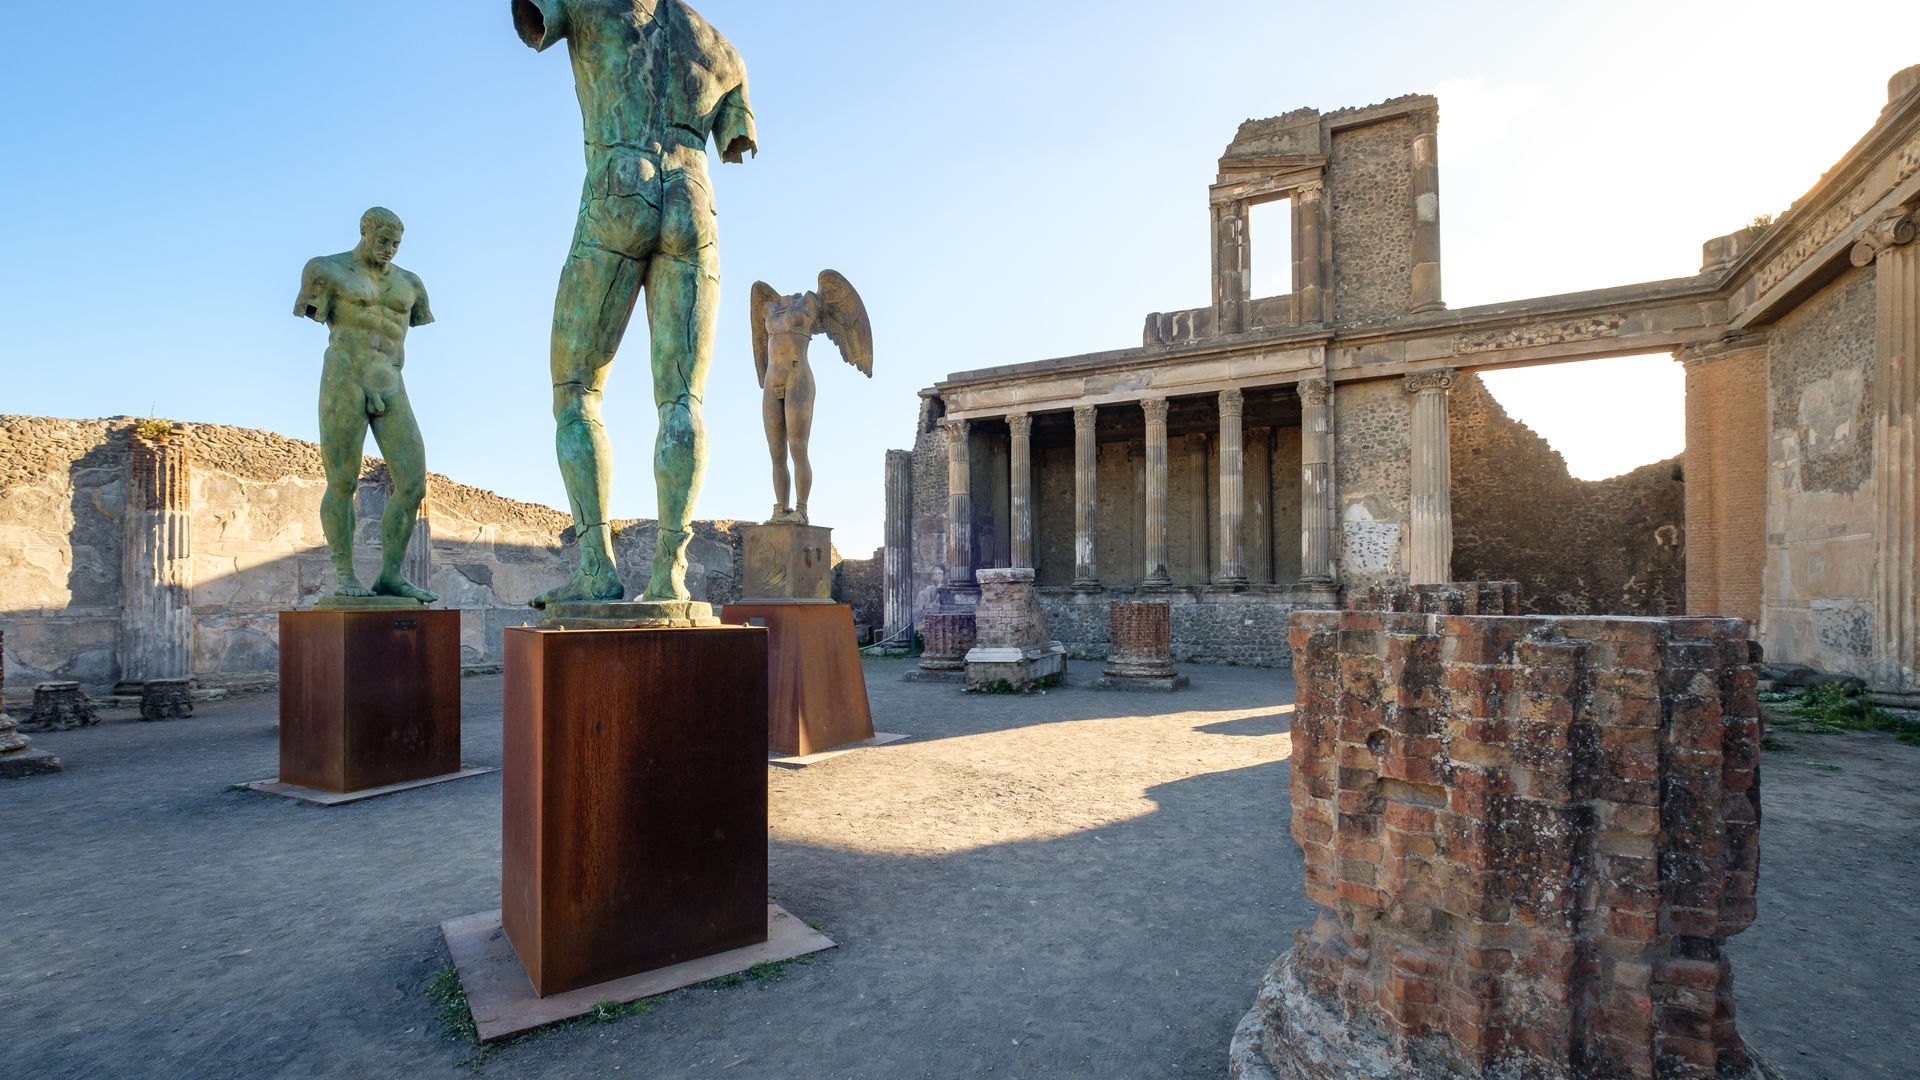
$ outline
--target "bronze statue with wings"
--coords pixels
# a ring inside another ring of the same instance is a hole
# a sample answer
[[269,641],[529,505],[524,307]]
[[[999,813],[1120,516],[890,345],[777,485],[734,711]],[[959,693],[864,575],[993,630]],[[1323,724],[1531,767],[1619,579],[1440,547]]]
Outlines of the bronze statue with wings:
[[768,524],[807,524],[807,502],[813,476],[807,454],[815,396],[814,377],[807,358],[810,340],[823,332],[836,344],[846,362],[871,378],[873,349],[870,323],[863,302],[849,281],[831,268],[819,274],[816,291],[784,296],[762,281],[753,285],[750,303],[751,332],[756,370],[763,393],[763,419],[772,461],[776,503]]

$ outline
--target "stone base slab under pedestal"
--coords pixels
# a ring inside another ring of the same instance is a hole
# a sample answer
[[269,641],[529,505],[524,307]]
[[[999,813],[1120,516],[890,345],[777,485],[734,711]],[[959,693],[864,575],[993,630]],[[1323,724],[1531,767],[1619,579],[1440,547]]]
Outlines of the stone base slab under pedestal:
[[902,677],[902,681],[915,682],[934,682],[963,683],[966,677],[963,661],[957,668],[928,668],[922,667],[906,672]]
[[1058,641],[1044,645],[1020,647],[1008,646],[976,646],[966,654],[966,684],[969,691],[1009,689],[1016,692],[1024,691],[1040,683],[1063,680],[1066,672],[1065,649]]
[[720,620],[714,616],[710,603],[695,601],[633,601],[569,602],[550,603],[541,613],[535,625],[550,629],[617,629],[706,627],[720,625]]
[[62,772],[63,766],[57,757],[47,750],[30,748],[13,754],[0,755],[0,779],[11,779]]
[[1117,676],[1107,673],[1089,683],[1092,689],[1159,692],[1171,692],[1186,688],[1190,685],[1189,677],[1178,673],[1156,676]]
[[350,792],[334,792],[282,782],[277,777],[245,784],[246,789],[323,806],[344,805],[405,791],[469,778],[499,771],[496,767],[464,765],[458,771],[436,776],[384,785]]
[[767,938],[763,942],[545,997],[537,994],[503,929],[499,909],[442,922],[441,929],[466,996],[480,1043],[490,1043],[590,1013],[603,1001],[624,1004],[716,978],[743,972],[758,964],[788,960],[836,947],[835,942],[771,902],[767,907]]
[[768,764],[790,769],[800,769],[860,750],[884,745],[900,741],[910,737],[906,734],[877,732],[870,738],[842,745],[829,750],[803,755],[786,755],[770,751],[768,758]]

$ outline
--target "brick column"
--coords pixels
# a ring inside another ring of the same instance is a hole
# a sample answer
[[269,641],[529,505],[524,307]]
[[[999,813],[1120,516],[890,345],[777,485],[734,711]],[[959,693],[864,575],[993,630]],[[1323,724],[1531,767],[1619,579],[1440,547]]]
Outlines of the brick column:
[[1080,587],[1099,587],[1096,558],[1097,478],[1096,407],[1091,405],[1076,406],[1073,411],[1075,434],[1075,576],[1073,584]]
[[1742,620],[1493,616],[1468,613],[1488,596],[1442,588],[1387,599],[1393,611],[1295,612],[1290,631],[1297,687],[1290,780],[1291,830],[1304,855],[1306,897],[1321,909],[1316,923],[1272,968],[1232,1043],[1229,1074],[1236,1078],[1385,1076],[1469,1080],[1521,1075],[1539,1080],[1758,1080],[1765,1073],[1734,1027],[1733,978],[1724,942],[1753,921],[1759,846],[1757,651]]
[[1417,313],[1444,309],[1441,286],[1440,222],[1438,188],[1437,144],[1434,127],[1435,115],[1425,112],[1415,121],[1421,126],[1412,143],[1412,185],[1414,228],[1412,246],[1412,282],[1411,311]]
[[1338,530],[1337,512],[1333,480],[1332,383],[1324,378],[1311,378],[1298,383],[1296,389],[1302,403],[1301,584],[1326,586],[1334,584],[1333,557]]
[[1412,463],[1410,583],[1418,585],[1446,583],[1450,576],[1450,562],[1453,543],[1450,498],[1450,454],[1448,438],[1448,395],[1457,373],[1451,369],[1438,369],[1405,376],[1405,390],[1413,396],[1411,427],[1411,459]]
[[1877,303],[1874,396],[1875,576],[1873,690],[1902,696],[1920,694],[1920,244],[1915,244],[1920,209],[1910,205],[1893,211],[1879,220],[1853,249],[1850,260],[1857,266],[1874,265]]
[[1768,342],[1765,334],[1753,334],[1677,351],[1674,357],[1686,366],[1686,434],[1684,458],[1686,531],[1685,554],[1686,611],[1690,614],[1734,616],[1757,623],[1761,613],[1761,596],[1766,557],[1766,494],[1768,459]]
[[1164,398],[1151,398],[1141,400],[1146,423],[1145,446],[1145,514],[1145,573],[1143,586],[1168,586],[1171,581],[1168,563],[1168,510],[1167,503],[1169,466],[1167,439],[1168,401]]
[[885,459],[885,625],[884,634],[888,639],[901,634],[913,623],[913,591],[911,579],[912,463],[912,452],[903,450],[888,450]]
[[946,435],[948,456],[948,583],[952,586],[969,586],[973,581],[971,522],[969,423],[966,419],[947,418],[941,422]]
[[1033,544],[1031,438],[1032,422],[1030,413],[1009,413],[1010,446],[1011,565],[1015,568],[1030,568],[1034,567]]
[[125,508],[122,519],[123,546],[122,559],[123,606],[118,637],[121,688],[133,692],[150,679],[185,678],[191,675],[188,647],[191,634],[190,594],[192,583],[190,497],[190,465],[181,430],[153,432],[151,439],[136,426],[125,433],[128,451]]
[[1214,583],[1230,586],[1246,585],[1247,580],[1243,563],[1244,473],[1242,430],[1244,395],[1238,388],[1228,388],[1219,394],[1220,447],[1219,452],[1219,567]]

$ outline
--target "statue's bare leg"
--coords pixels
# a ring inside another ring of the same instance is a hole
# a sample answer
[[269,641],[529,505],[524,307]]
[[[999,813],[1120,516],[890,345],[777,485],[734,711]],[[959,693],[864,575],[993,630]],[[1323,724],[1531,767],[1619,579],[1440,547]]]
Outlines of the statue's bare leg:
[[357,380],[348,378],[344,365],[337,365],[330,359],[324,371],[320,408],[321,451],[327,486],[320,503],[323,530],[335,570],[335,596],[370,596],[374,593],[359,581],[353,563],[355,515],[354,496],[358,485],[368,421],[365,396]]
[[[610,500],[612,455],[601,417],[602,392],[612,359],[629,321],[641,282],[644,262],[606,249],[579,234],[563,270],[556,302],[551,345],[551,365],[557,453],[581,552],[579,567],[565,583],[531,600],[536,609],[561,601],[617,601],[625,594],[616,569],[606,508]],[[590,226],[584,214],[580,233]]]
[[382,518],[382,556],[380,572],[371,589],[374,594],[411,598],[427,604],[437,601],[437,595],[406,581],[400,571],[416,522],[417,513],[426,493],[426,471],[423,442],[404,387],[386,398],[386,413],[370,420],[374,436],[387,465],[394,488]]
[[707,459],[707,444],[702,413],[704,385],[711,362],[719,298],[718,255],[710,195],[700,180],[669,172],[658,254],[651,260],[646,287],[647,313],[651,330],[654,393],[659,423],[654,459],[659,515],[659,530],[650,580],[641,599],[649,601],[685,601],[691,598],[685,584],[686,550],[691,537],[691,513],[703,480]]
[[815,396],[815,383],[810,367],[803,364],[794,372],[784,404],[788,448],[791,454],[795,489],[794,524],[808,524],[807,511],[812,475],[809,456],[809,443]]
[[787,432],[785,416],[785,403],[772,384],[763,391],[763,422],[772,463],[772,477],[777,500],[768,523],[777,523],[790,509],[791,479],[787,463]]

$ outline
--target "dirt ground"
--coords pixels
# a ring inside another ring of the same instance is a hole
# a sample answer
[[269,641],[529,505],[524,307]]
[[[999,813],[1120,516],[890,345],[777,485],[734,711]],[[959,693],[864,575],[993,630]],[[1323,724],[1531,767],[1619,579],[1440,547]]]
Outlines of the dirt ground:
[[[874,1078],[981,1076],[1222,1077],[1231,1029],[1252,1001],[1260,973],[1311,917],[1285,819],[1290,681],[1282,671],[1193,666],[1193,688],[1174,695],[1122,694],[1072,687],[1033,697],[965,696],[948,684],[905,683],[897,660],[867,666],[876,727],[912,737],[798,770],[769,767],[771,890],[792,913],[818,924],[840,947],[766,980],[668,994],[642,1015],[539,1034],[483,1053],[450,1039],[426,988],[447,966],[439,921],[499,906],[500,786],[498,774],[327,810],[227,788],[275,772],[274,699],[263,696],[203,705],[195,718],[152,725],[121,716],[86,730],[35,737],[69,764],[63,775],[0,784],[0,1008],[8,1018],[0,1075],[30,1077],[572,1076]],[[1912,1006],[1920,989],[1920,816],[1914,795],[1920,752],[1880,735],[1792,735],[1766,759],[1760,923],[1732,943],[1743,1032],[1796,1080],[1916,1076],[1920,1047]],[[468,762],[500,764],[500,679],[467,680],[463,732]]]

